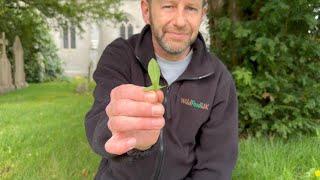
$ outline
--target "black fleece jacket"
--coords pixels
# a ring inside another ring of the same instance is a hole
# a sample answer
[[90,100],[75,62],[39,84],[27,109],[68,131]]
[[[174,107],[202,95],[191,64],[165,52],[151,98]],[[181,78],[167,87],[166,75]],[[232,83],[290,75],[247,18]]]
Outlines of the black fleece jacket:
[[[238,110],[236,90],[232,77],[226,68],[218,58],[209,53],[200,32],[196,40],[192,45],[193,53],[191,61],[184,73],[168,87],[164,89],[165,99],[163,103],[165,108],[165,125],[156,144],[146,151],[132,150],[122,155],[113,155],[105,151],[104,144],[111,137],[111,133],[107,127],[108,118],[105,109],[110,100],[110,93],[113,88],[122,84],[133,84],[141,86],[150,86],[151,82],[148,76],[147,67],[149,60],[155,57],[153,46],[150,26],[146,25],[141,33],[134,35],[127,40],[117,39],[107,46],[102,55],[93,76],[97,86],[94,91],[94,102],[90,111],[86,114],[85,125],[87,137],[91,148],[102,157],[101,163],[95,179],[114,180],[148,180],[152,179],[173,180],[226,180],[231,179],[231,175],[236,163],[238,151]],[[161,76],[160,85],[166,85],[166,80]]]

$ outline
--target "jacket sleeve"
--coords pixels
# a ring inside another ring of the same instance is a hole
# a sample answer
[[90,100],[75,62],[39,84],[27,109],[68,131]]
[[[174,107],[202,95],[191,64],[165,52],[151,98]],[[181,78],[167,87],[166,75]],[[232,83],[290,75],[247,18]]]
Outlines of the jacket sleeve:
[[155,145],[145,151],[132,150],[122,155],[116,155],[108,153],[105,149],[104,146],[107,141],[112,135],[111,131],[107,128],[108,118],[105,109],[110,101],[110,93],[113,88],[122,84],[127,84],[131,82],[130,73],[130,65],[128,61],[128,56],[123,47],[120,40],[116,40],[105,49],[99,61],[96,69],[93,75],[96,85],[95,89],[93,93],[94,98],[94,102],[91,108],[87,113],[85,117],[85,128],[88,141],[93,151],[104,158],[110,159],[118,162],[128,160],[133,161],[131,159],[145,156],[149,154],[153,150]]
[[235,86],[230,74],[228,72],[228,78],[224,79],[217,91],[211,111],[210,118],[201,128],[199,132],[199,141],[195,149],[196,155],[196,163],[186,178],[186,180],[227,180],[231,179],[232,171],[236,163],[238,151],[238,106]]

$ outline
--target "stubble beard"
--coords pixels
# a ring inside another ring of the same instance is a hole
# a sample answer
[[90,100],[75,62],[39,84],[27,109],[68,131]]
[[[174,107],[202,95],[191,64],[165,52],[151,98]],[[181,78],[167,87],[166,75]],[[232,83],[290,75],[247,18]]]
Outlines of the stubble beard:
[[[187,41],[184,41],[183,44],[177,47],[176,47],[171,43],[175,43],[173,42],[167,42],[164,37],[166,32],[164,30],[162,34],[158,32],[153,28],[155,27],[154,25],[152,16],[150,11],[150,20],[149,20],[152,31],[157,42],[163,50],[167,52],[168,54],[177,55],[178,55],[182,53],[190,47],[196,39],[196,37],[192,38],[192,37],[187,39]],[[165,30],[166,28],[162,29]]]

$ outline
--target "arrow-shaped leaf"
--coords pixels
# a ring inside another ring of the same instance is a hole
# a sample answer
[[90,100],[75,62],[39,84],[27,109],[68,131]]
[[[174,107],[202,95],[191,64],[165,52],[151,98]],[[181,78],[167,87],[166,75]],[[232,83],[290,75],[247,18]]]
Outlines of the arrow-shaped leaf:
[[152,84],[151,86],[147,87],[144,89],[145,91],[156,90],[160,89],[166,86],[162,86],[159,84],[160,78],[160,68],[157,62],[153,57],[149,62],[148,65],[148,74]]

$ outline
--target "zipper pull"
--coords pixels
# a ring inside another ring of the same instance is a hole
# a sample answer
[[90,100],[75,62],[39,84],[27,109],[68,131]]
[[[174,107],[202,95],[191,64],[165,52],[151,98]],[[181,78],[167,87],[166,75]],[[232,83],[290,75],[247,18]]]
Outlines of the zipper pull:
[[170,97],[170,86],[168,86],[166,90],[165,101],[166,111],[166,115],[168,120],[171,119],[171,112]]

